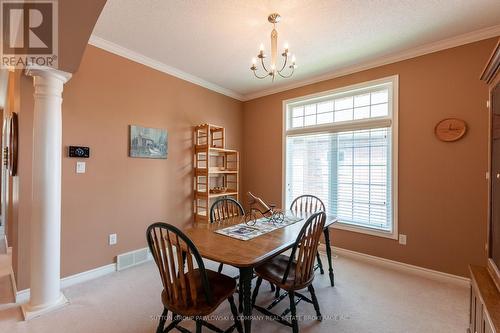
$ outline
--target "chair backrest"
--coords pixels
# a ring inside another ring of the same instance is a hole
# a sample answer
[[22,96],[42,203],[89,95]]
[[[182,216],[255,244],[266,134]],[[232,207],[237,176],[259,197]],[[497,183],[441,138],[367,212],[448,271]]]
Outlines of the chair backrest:
[[301,195],[293,200],[290,207],[290,210],[296,212],[301,212],[312,213],[321,211],[325,211],[325,206],[323,202],[317,197],[313,195]]
[[230,197],[227,197],[216,200],[211,207],[210,212],[210,223],[216,222],[233,217],[245,215],[244,210],[242,206],[238,201]]
[[[166,298],[166,302],[172,304],[189,306],[196,305],[201,297],[205,297],[206,301],[209,305],[212,301],[212,295],[210,287],[202,258],[194,245],[190,239],[176,227],[165,223],[154,223],[148,227],[146,234],[148,245],[154,259],[159,270]],[[201,279],[202,295],[196,287],[195,278]],[[193,263],[193,256],[198,267],[199,275],[190,274],[196,269]]]
[[300,285],[307,282],[309,280],[314,276],[314,265],[320,237],[323,231],[326,219],[326,212],[317,212],[310,216],[300,231],[292,250],[292,252],[282,282],[285,283],[288,277],[292,263],[295,261],[296,264],[294,281],[295,285]]

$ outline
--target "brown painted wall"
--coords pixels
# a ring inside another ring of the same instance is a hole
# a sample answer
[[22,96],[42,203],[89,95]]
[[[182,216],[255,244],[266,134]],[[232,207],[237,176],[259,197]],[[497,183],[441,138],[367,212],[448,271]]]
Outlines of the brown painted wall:
[[[341,77],[249,101],[244,103],[243,150],[244,169],[243,180],[243,191],[251,191],[271,202],[282,203],[282,101],[310,94],[398,74],[399,82],[399,232],[408,235],[407,246],[401,246],[394,240],[339,230],[332,230],[332,245],[390,259],[458,275],[467,275],[467,264],[485,264],[486,219],[487,207],[487,185],[484,174],[487,170],[488,118],[486,103],[488,92],[486,85],[479,80],[479,76],[497,40],[490,39]],[[468,124],[469,130],[464,139],[455,143],[442,143],[433,136],[433,128],[438,121],[447,117],[463,118]]]
[[[62,170],[62,277],[112,263],[117,254],[147,246],[145,240],[145,228],[153,222],[164,221],[177,225],[188,223],[192,218],[192,125],[208,122],[226,127],[227,146],[240,150],[242,146],[242,103],[238,101],[117,56],[88,45],[79,70],[65,86],[63,96],[63,142],[64,150]],[[128,157],[128,127],[132,124],[168,129],[169,150],[167,160],[138,159]],[[91,147],[91,157],[87,161],[87,173],[77,175],[75,169],[77,159],[67,158],[67,145],[82,145]],[[25,157],[31,154],[29,140],[32,130],[33,107],[21,110],[21,149]],[[31,160],[21,161],[20,179],[22,188],[20,204],[29,203],[29,193],[31,189]],[[18,289],[29,288],[29,252],[19,252]],[[32,99],[31,79],[23,77],[22,98]],[[24,207],[24,218],[19,220],[19,225],[29,225],[29,207]],[[25,228],[20,236],[20,244],[29,244],[29,231]],[[107,245],[110,233],[118,233],[118,244],[114,246]]]

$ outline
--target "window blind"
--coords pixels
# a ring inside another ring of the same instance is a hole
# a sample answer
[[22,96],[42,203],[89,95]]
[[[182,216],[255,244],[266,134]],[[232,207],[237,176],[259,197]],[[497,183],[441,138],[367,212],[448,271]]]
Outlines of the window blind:
[[391,187],[391,147],[390,128],[381,128],[377,129],[333,133],[311,134],[287,137],[287,146],[286,179],[287,189],[286,193],[287,207],[297,197],[303,194],[312,194],[320,198],[325,204],[328,213],[336,216],[344,223],[360,226],[390,231],[392,226]]

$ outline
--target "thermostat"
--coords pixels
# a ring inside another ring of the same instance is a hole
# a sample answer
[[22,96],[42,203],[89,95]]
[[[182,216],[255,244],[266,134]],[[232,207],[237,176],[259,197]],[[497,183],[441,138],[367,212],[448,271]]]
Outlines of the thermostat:
[[69,157],[82,158],[89,158],[90,153],[90,149],[89,147],[73,146],[69,146]]

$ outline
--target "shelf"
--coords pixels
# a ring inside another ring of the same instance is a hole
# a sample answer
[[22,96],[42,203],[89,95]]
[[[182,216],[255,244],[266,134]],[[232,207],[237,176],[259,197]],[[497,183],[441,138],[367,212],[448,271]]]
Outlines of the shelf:
[[236,170],[222,170],[212,169],[207,172],[207,169],[205,168],[195,168],[195,175],[199,176],[210,175],[216,175],[218,174],[223,175],[238,174],[238,171]]
[[[208,194],[208,198],[216,198],[226,196],[234,196],[238,195],[238,192],[234,191],[229,192],[228,190],[228,192],[220,193],[212,193]],[[195,196],[203,197],[207,197],[207,193],[205,192],[195,192]]]
[[211,169],[210,171],[209,169],[209,174],[236,174],[239,172],[235,170],[223,170]]
[[205,143],[204,145],[195,145],[195,149],[196,153],[202,152],[206,152],[207,149],[210,151],[208,152],[217,153],[235,154],[238,152],[235,150],[223,148],[208,147]]
[[220,130],[225,129],[221,126],[220,126],[212,124],[200,124],[202,125],[195,126],[195,130],[205,129],[206,128],[209,126],[212,130]]

